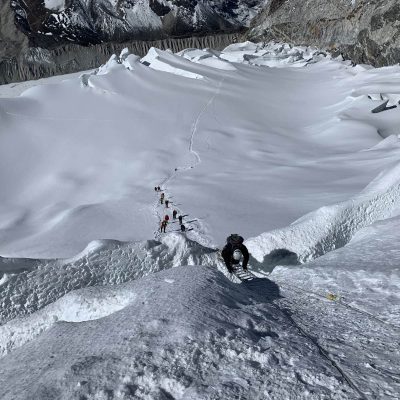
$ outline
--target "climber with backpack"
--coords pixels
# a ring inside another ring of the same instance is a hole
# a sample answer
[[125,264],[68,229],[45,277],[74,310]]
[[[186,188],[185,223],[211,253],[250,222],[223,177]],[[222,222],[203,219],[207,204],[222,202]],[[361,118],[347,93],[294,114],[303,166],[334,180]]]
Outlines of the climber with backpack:
[[168,221],[164,219],[161,223],[160,227],[160,231],[162,234],[162,232],[166,233],[166,228],[168,224]]
[[237,234],[231,234],[226,240],[226,244],[222,251],[222,256],[229,272],[232,273],[234,270],[233,266],[238,266],[242,261],[242,267],[244,271],[247,271],[247,266],[249,259],[249,253],[247,247],[243,244],[244,240],[243,237]]

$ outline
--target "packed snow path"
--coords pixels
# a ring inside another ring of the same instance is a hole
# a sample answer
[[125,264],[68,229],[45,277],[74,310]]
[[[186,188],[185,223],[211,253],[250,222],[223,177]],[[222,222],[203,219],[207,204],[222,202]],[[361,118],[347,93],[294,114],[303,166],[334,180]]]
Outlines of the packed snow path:
[[[198,129],[199,122],[207,110],[212,104],[220,92],[225,77],[222,77],[218,84],[217,88],[214,93],[200,111],[192,125],[190,134],[189,147],[188,146],[189,153],[193,154],[195,158],[195,163],[187,166],[181,166],[175,167],[173,172],[167,178],[162,181],[161,186],[162,187],[161,191],[156,191],[157,196],[161,194],[166,195],[164,202],[156,202],[155,211],[157,218],[158,225],[159,227],[161,222],[165,217],[168,214],[170,219],[168,231],[171,231],[170,224],[178,221],[172,221],[172,215],[169,216],[173,209],[179,212],[178,216],[188,216],[182,212],[182,207],[177,207],[176,201],[172,201],[169,199],[173,198],[168,191],[167,188],[168,183],[183,171],[195,168],[201,161],[200,155],[194,150],[194,146],[195,136]],[[187,230],[187,224],[197,221],[195,228],[191,227],[189,231],[195,229],[195,232],[191,233],[189,237],[195,239],[200,243],[204,245],[212,245],[212,240],[203,236],[204,228],[197,218],[188,222],[187,218],[184,222]],[[170,201],[170,205],[169,211],[166,206],[165,211],[160,213],[159,208],[165,204],[165,200]],[[160,229],[155,231],[155,237],[157,240],[160,236]],[[179,231],[179,226],[178,229],[171,229],[174,231]]]

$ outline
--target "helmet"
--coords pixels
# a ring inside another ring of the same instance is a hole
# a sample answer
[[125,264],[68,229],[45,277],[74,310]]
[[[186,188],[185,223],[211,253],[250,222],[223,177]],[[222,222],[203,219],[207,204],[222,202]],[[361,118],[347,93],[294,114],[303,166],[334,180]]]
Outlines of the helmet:
[[242,257],[242,254],[240,250],[236,249],[233,253],[233,259],[237,261],[240,261]]

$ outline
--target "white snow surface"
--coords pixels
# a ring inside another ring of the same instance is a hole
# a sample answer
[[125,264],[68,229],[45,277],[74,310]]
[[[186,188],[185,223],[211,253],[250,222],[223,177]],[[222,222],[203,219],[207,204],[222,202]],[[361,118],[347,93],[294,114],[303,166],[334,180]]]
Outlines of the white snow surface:
[[44,0],[45,6],[47,9],[55,11],[63,11],[65,8],[65,0]]
[[[235,43],[222,51],[190,49],[177,53],[153,49],[141,60],[126,49],[97,70],[50,81],[25,83],[22,95],[20,86],[0,86],[0,222],[0,399],[395,399],[400,391],[400,254],[399,245],[400,206],[399,107],[375,114],[370,111],[389,99],[388,106],[396,106],[400,98],[400,66],[377,69],[360,65],[356,67],[314,49],[275,43],[265,44]],[[251,252],[250,269],[258,278],[241,284],[237,278],[228,276],[218,251],[228,233],[242,233]],[[159,232],[160,221],[175,208],[183,217],[188,233],[180,234],[178,222],[171,220],[164,235]],[[171,202],[169,209],[159,202],[158,184]]]
[[[374,69],[352,68],[348,64],[322,56],[312,49],[293,48],[278,44],[267,47],[250,43],[231,45],[222,52],[203,50],[204,57],[186,51],[182,56],[152,48],[141,64],[137,58],[114,57],[96,73],[67,81],[32,87],[16,98],[1,98],[0,179],[6,190],[1,192],[0,213],[0,254],[4,256],[41,258],[70,257],[82,250],[91,240],[112,239],[124,241],[146,240],[153,237],[158,224],[154,193],[149,189],[160,184],[179,211],[198,220],[196,230],[204,245],[221,245],[227,233],[239,231],[247,237],[284,227],[304,215],[321,207],[346,201],[357,194],[385,168],[391,168],[398,159],[398,138],[393,136],[381,149],[382,136],[396,135],[400,115],[397,108],[378,115],[369,112],[381,102],[366,97],[377,93],[392,94],[400,90],[397,68],[383,69],[381,75]],[[273,65],[280,63],[281,68],[266,68],[274,53]],[[259,61],[266,54],[263,66],[255,66]]]

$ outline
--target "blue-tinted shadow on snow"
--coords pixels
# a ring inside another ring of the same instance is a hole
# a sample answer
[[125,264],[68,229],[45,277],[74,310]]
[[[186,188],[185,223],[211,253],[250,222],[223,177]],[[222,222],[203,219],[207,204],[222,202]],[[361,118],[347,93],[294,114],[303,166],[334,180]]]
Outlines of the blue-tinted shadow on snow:
[[250,290],[250,299],[259,303],[262,302],[268,303],[280,298],[281,298],[279,286],[274,282],[266,278],[255,278],[249,281],[245,281],[241,284]]
[[301,264],[299,261],[297,254],[289,250],[283,248],[281,249],[276,249],[272,250],[269,254],[265,255],[263,261],[261,262],[258,261],[250,255],[249,263],[253,271],[264,273],[271,273],[276,266],[281,265],[287,266],[288,265],[297,265]]

